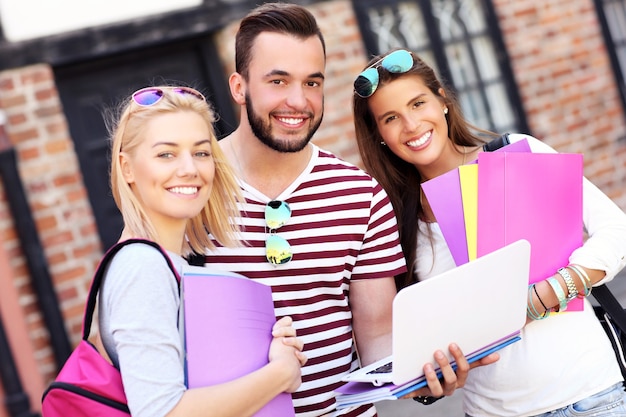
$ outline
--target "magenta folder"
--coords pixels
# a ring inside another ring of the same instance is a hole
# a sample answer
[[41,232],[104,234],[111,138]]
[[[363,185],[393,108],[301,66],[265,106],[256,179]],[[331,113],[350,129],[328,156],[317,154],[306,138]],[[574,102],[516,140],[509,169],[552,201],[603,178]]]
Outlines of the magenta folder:
[[[187,384],[189,388],[208,386],[232,380],[258,369],[268,363],[269,346],[272,340],[271,330],[276,320],[270,287],[233,273],[213,271],[207,268],[194,266],[184,268],[182,276],[182,301],[184,316]],[[296,416],[290,393],[281,393],[254,415],[257,417]]]
[[[568,265],[569,255],[583,243],[582,200],[583,157],[579,154],[523,153],[496,152],[478,154],[478,208],[477,257],[520,239],[527,239],[531,244],[530,283],[537,282],[555,274],[558,268]],[[568,303],[568,311],[581,310],[583,305],[581,298]]]

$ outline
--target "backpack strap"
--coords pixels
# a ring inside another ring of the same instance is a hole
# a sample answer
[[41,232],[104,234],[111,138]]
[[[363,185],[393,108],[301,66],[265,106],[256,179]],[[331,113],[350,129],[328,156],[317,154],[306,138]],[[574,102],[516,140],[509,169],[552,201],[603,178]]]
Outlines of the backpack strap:
[[626,333],[626,313],[620,303],[607,286],[604,284],[593,288],[592,294],[601,306],[623,333]]
[[483,147],[483,151],[487,152],[491,152],[501,148],[502,147],[510,144],[509,133],[505,133],[499,137],[494,139],[489,142],[484,144]]
[[180,277],[169,256],[165,250],[160,245],[155,242],[144,239],[130,239],[117,243],[107,250],[100,262],[94,275],[89,294],[84,314],[82,338],[88,340],[99,290],[103,280],[105,271],[107,266],[120,249],[130,244],[141,243],[154,247],[162,253],[170,269],[173,273],[180,286]]

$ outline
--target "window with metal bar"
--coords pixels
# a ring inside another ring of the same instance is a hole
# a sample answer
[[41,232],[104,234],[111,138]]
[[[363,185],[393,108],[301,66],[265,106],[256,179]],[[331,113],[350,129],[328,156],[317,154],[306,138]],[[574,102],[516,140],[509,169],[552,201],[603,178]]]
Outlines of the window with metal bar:
[[368,52],[372,54],[384,53],[390,49],[400,47],[412,50],[433,67],[446,84],[457,94],[467,118],[477,126],[498,132],[528,132],[519,96],[497,24],[495,14],[487,0],[422,0],[408,1],[354,0],[353,4]]
[[604,38],[611,61],[616,81],[620,89],[620,95],[623,107],[626,108],[626,5],[626,1],[622,0],[595,0],[596,9],[601,26]]

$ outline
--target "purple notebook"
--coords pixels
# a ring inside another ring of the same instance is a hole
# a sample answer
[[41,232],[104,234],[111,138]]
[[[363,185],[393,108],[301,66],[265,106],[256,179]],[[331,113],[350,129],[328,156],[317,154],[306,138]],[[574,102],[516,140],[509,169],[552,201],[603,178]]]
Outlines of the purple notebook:
[[[271,330],[276,321],[271,291],[270,287],[234,273],[215,271],[208,268],[191,266],[184,269],[182,276],[182,299],[185,327],[186,371],[187,386],[190,388],[208,386],[232,380],[247,374],[262,367],[268,363],[269,346],[272,340]],[[295,416],[291,393],[281,393],[254,415],[257,417]]]
[[468,262],[469,258],[466,236],[466,232],[459,169],[457,168],[423,183],[422,188],[448,246],[456,265],[459,266]]

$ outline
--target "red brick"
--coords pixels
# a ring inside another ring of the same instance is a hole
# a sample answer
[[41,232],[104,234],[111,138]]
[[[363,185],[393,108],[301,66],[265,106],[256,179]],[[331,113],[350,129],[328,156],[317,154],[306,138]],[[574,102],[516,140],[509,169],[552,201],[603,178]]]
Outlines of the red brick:
[[53,184],[57,187],[62,187],[70,185],[74,185],[79,182],[80,178],[79,174],[76,172],[77,173],[73,173],[65,175],[61,175],[57,177],[53,180]]
[[54,229],[58,226],[58,223],[55,216],[47,216],[45,217],[41,217],[36,220],[36,226],[38,230],[43,231],[47,230]]

